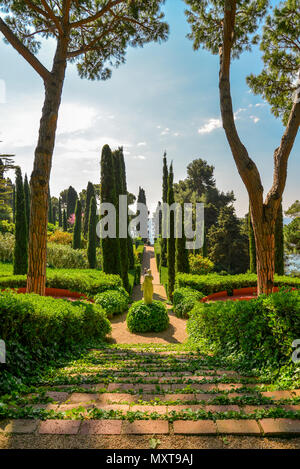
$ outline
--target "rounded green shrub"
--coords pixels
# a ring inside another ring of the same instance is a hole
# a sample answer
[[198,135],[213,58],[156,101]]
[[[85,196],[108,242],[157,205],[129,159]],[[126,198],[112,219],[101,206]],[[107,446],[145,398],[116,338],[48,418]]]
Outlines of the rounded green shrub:
[[129,300],[129,295],[123,287],[119,287],[115,290],[105,291],[96,295],[94,299],[96,304],[100,305],[106,312],[108,317],[112,317],[113,315],[118,314],[125,312],[128,308]]
[[164,330],[168,327],[169,323],[169,318],[167,310],[165,304],[154,300],[152,304],[145,304],[143,300],[133,303],[128,313],[127,318],[127,326],[130,332],[160,332]]
[[182,287],[184,288],[179,288],[174,291],[173,298],[174,313],[175,313],[177,317],[181,317],[186,318],[188,317],[189,313],[193,308],[204,296],[201,292],[188,288]]

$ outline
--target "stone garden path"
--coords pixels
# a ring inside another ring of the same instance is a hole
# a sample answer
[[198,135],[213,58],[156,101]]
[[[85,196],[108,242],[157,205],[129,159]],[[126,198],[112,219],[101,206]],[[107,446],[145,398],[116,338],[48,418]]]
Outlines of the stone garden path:
[[[144,343],[169,344],[176,344],[183,343],[187,339],[186,326],[186,320],[176,317],[170,308],[169,312],[170,326],[166,331],[159,333],[134,334],[129,332],[127,328],[126,321],[127,312],[111,320],[112,324],[112,331],[109,343],[125,344]],[[165,288],[160,284],[159,273],[157,269],[154,252],[154,248],[150,246],[146,246],[145,248],[142,267],[142,275],[146,269],[151,269],[154,278],[153,282],[154,288],[154,299],[157,300],[166,302],[167,298]],[[137,301],[143,299],[143,295],[140,284],[134,287],[133,296],[133,301]],[[141,284],[143,281],[143,274],[141,277]]]

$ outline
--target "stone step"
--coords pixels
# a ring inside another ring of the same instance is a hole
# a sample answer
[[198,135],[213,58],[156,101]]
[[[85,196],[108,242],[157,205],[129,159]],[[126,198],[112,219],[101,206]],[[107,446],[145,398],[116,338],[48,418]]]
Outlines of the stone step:
[[42,421],[34,420],[15,420],[2,422],[0,428],[0,433],[9,434],[52,435],[150,435],[176,434],[181,435],[187,434],[190,435],[229,435],[278,436],[282,435],[293,436],[300,436],[300,420],[281,418],[275,420],[273,419],[249,420],[244,419],[216,420],[199,420],[195,421],[181,420],[175,420],[172,424],[166,420],[137,420],[132,422],[113,419],[109,420],[54,420],[56,419]]

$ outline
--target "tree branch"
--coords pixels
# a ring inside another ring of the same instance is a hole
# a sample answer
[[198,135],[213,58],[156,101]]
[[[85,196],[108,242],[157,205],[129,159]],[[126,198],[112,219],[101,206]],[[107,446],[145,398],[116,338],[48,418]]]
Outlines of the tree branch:
[[239,173],[247,189],[250,199],[257,202],[256,205],[262,208],[263,202],[263,188],[259,172],[254,162],[249,156],[247,151],[240,139],[236,128],[233,109],[230,85],[230,76],[231,54],[233,43],[236,13],[236,0],[225,0],[225,10],[223,33],[223,44],[220,50],[220,74],[219,78],[220,102],[223,126]]
[[31,0],[24,0],[25,2],[30,8],[38,13],[48,20],[51,19],[54,23],[60,33],[62,33],[62,30],[59,22],[57,18],[53,13],[53,12],[48,5],[44,0],[42,0],[42,3],[45,7],[46,11],[45,11],[36,5],[31,2]]
[[101,17],[112,8],[117,5],[124,2],[126,0],[109,0],[107,5],[104,7],[98,12],[86,18],[76,22],[72,23],[71,24],[71,28],[75,28],[79,26],[81,26],[94,21],[100,18]]
[[300,102],[294,104],[290,114],[288,123],[280,145],[274,152],[274,168],[273,183],[272,187],[267,195],[265,203],[269,208],[273,207],[275,202],[281,199],[285,186],[287,175],[287,166],[289,157],[297,135],[300,123]]
[[2,19],[0,16],[0,30],[7,40],[23,57],[34,69],[41,77],[45,82],[52,76],[45,66],[41,64],[41,63],[34,54],[32,54],[28,48],[22,44],[22,43],[18,38],[11,30]]

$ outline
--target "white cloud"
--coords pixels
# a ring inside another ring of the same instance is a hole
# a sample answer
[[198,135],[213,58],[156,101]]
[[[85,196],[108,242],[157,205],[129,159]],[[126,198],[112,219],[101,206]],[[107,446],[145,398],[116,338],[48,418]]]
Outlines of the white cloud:
[[138,155],[133,157],[135,159],[143,160],[146,160],[146,156],[142,155]]
[[200,134],[204,134],[213,132],[213,131],[222,127],[222,123],[221,119],[217,119],[211,118],[213,119],[209,119],[207,123],[202,126],[202,127],[198,129],[198,133]]
[[178,132],[176,132],[172,134],[176,137],[180,136],[180,133]]
[[165,128],[161,133],[162,136],[167,135],[170,133],[170,129],[169,128]]
[[256,116],[250,116],[250,120],[251,118],[253,120],[255,124],[259,122],[260,120],[261,119]]
[[136,145],[139,147],[142,147],[147,146],[147,143],[145,142],[140,142]]

